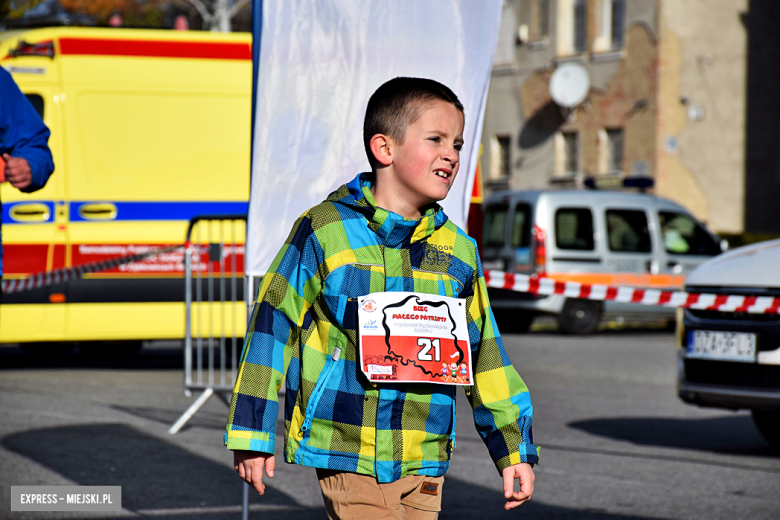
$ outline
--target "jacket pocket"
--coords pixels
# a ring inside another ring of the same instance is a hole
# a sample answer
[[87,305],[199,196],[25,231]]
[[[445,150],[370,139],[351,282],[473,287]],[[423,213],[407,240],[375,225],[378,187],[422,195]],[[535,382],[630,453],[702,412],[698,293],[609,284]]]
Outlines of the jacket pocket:
[[444,272],[427,271],[422,269],[412,268],[412,274],[414,281],[414,291],[431,294],[438,294],[442,296],[457,297],[463,289],[463,284],[456,278],[448,273]]
[[320,399],[326,388],[327,384],[339,362],[342,349],[336,346],[332,355],[329,355],[326,359],[325,365],[310,396],[306,407],[304,420],[301,429],[304,435],[304,439],[308,438],[314,415]]

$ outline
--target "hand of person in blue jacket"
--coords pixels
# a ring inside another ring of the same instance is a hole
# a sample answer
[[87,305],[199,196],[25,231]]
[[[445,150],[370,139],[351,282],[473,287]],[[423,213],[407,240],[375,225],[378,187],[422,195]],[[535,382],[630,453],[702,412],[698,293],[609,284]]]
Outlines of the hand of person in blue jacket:
[[275,467],[275,460],[274,455],[261,452],[252,451],[234,450],[234,467],[242,479],[247,483],[253,486],[260,495],[264,495],[265,486],[262,480],[264,469],[269,478],[273,478]]
[[29,164],[27,160],[21,157],[13,157],[8,153],[2,155],[5,162],[5,178],[13,186],[18,189],[22,189],[28,187],[32,180],[32,172]]
[[[527,463],[520,463],[506,468],[502,471],[504,492],[504,495],[507,500],[504,506],[505,510],[509,510],[523,504],[528,501],[533,493],[535,477],[533,469],[531,465]],[[515,478],[519,481],[520,491],[514,491],[514,482]]]

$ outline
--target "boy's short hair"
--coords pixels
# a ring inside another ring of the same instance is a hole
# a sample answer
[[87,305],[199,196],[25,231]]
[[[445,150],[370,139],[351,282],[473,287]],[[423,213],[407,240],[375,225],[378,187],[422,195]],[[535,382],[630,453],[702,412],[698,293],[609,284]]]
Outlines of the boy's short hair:
[[370,140],[374,135],[379,134],[387,135],[399,144],[403,142],[407,128],[417,120],[427,105],[435,100],[440,100],[451,103],[463,114],[464,109],[462,104],[452,90],[437,81],[422,78],[396,77],[381,85],[372,95],[368,102],[364,121],[363,132],[364,147],[371,167],[375,169],[377,162],[370,148]]

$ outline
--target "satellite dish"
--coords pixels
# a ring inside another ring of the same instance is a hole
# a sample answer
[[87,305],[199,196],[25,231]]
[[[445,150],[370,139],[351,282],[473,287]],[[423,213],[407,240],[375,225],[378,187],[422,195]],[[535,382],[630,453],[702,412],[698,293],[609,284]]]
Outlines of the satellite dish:
[[587,70],[579,63],[570,62],[563,64],[556,69],[552,75],[549,86],[552,99],[560,106],[566,108],[571,108],[575,107],[585,100],[590,88],[590,80]]

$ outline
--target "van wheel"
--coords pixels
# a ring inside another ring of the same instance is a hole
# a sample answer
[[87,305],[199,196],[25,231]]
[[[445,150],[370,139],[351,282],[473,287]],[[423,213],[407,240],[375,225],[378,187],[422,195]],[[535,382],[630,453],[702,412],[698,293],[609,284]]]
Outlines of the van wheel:
[[780,449],[780,411],[774,410],[770,411],[758,410],[752,410],[752,416],[753,420],[762,436],[775,448]]
[[493,311],[500,333],[505,333],[520,334],[528,332],[535,316],[534,313],[522,310],[514,309],[495,309],[494,307]]
[[597,330],[601,320],[602,307],[600,302],[578,299],[567,299],[563,307],[562,313],[558,316],[559,328],[564,334],[585,335],[591,334]]

